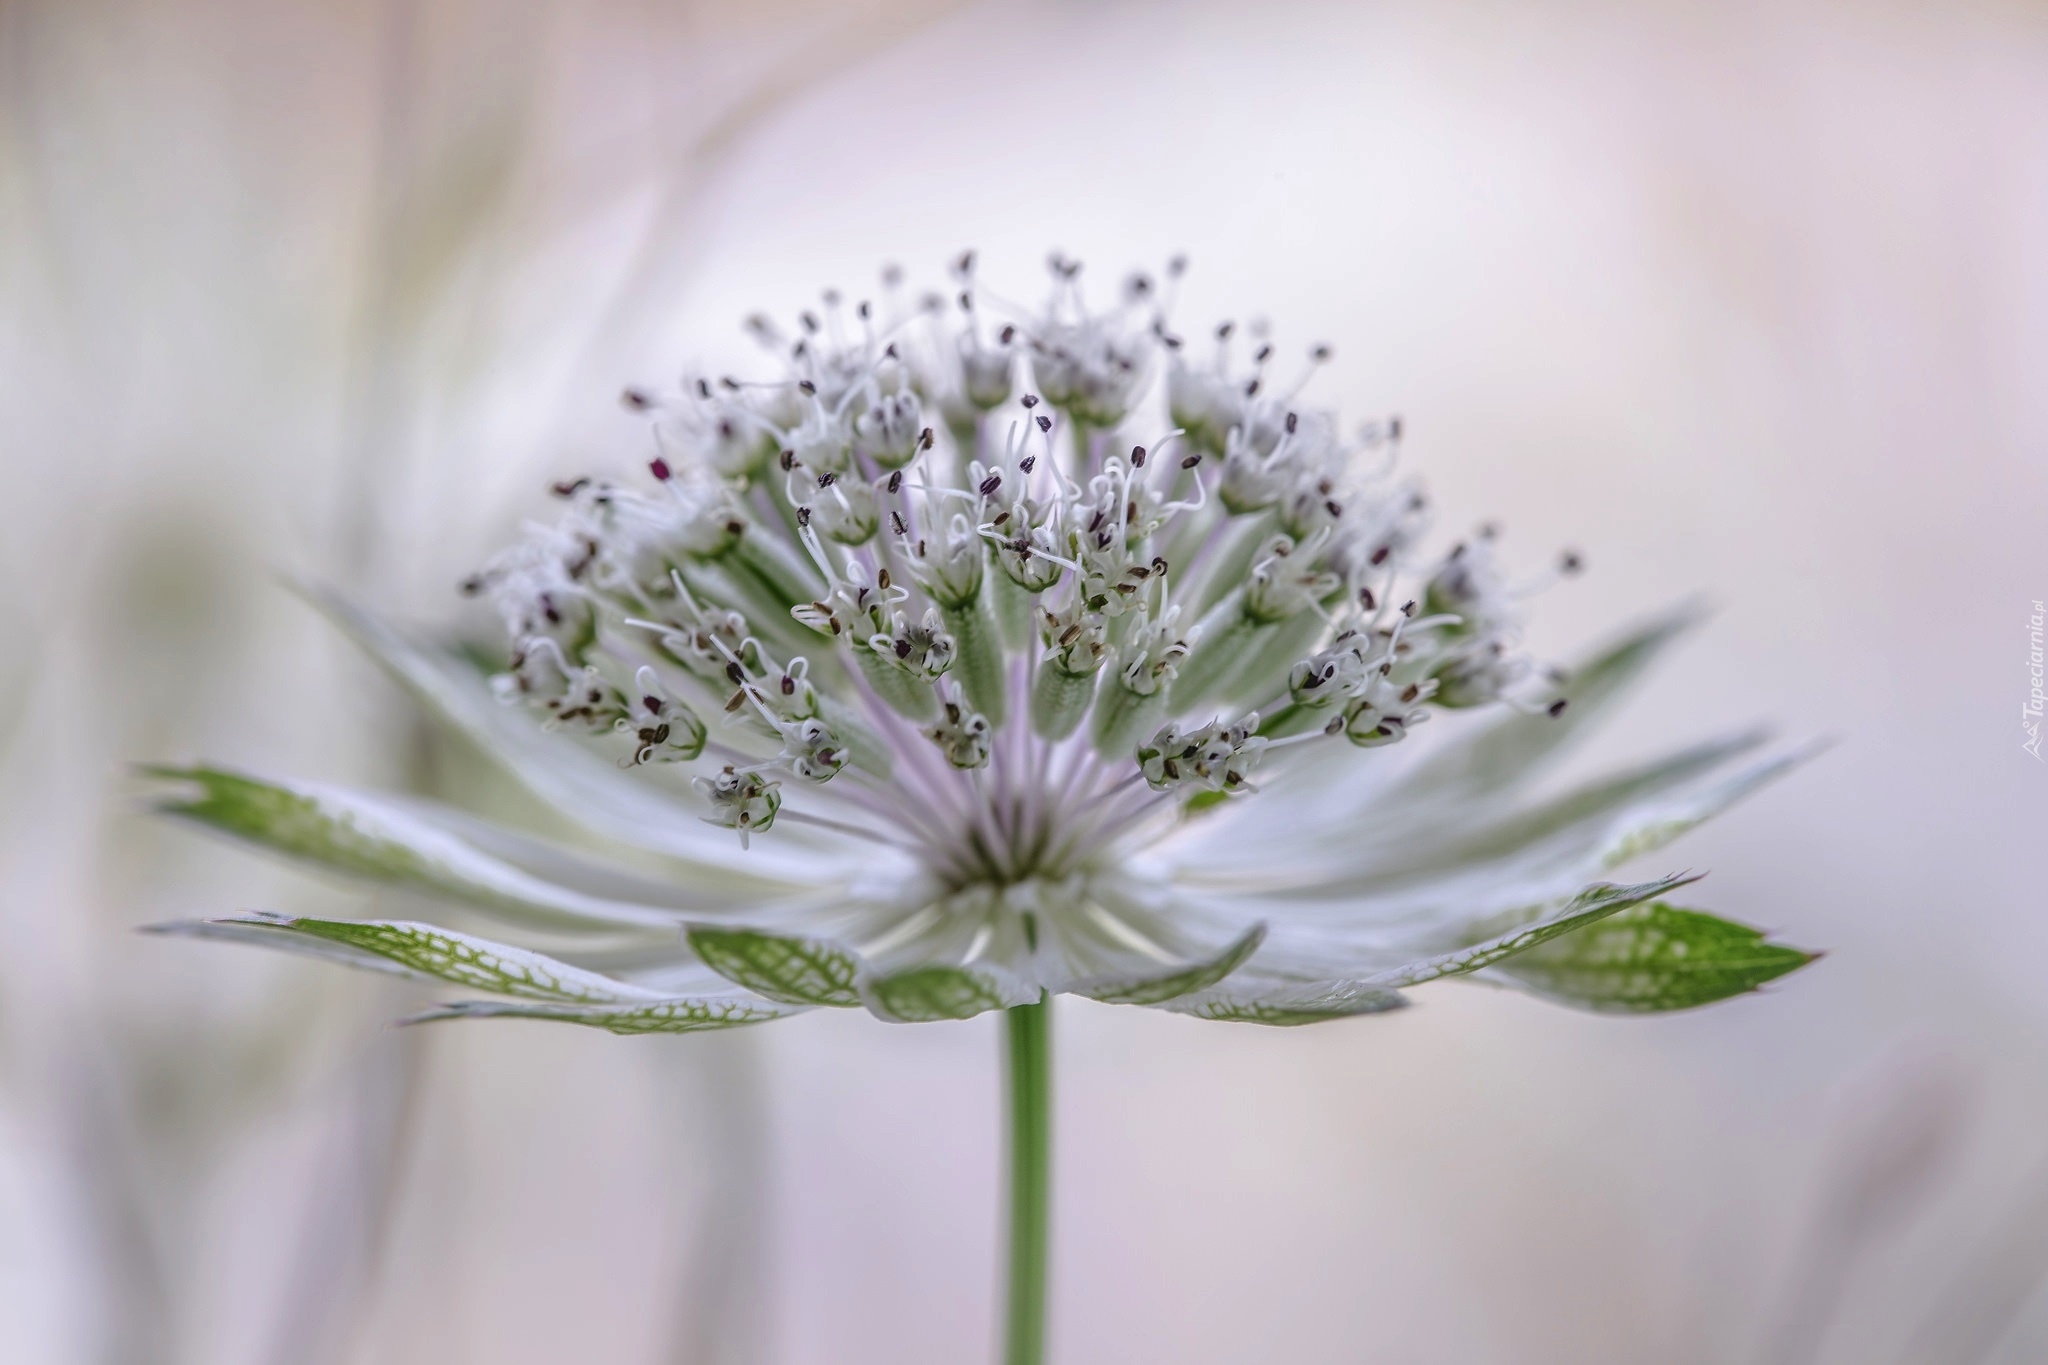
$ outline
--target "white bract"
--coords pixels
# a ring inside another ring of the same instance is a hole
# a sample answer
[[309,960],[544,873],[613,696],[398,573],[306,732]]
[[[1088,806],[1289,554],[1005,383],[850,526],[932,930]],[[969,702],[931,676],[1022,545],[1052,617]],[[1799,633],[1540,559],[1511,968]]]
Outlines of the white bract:
[[1520,645],[1533,580],[1514,581],[1491,528],[1432,547],[1423,497],[1398,467],[1399,420],[1348,429],[1268,377],[1273,345],[1226,325],[1199,361],[1173,330],[1164,290],[1134,277],[1105,311],[1090,308],[1078,263],[1055,256],[1050,301],[1034,313],[982,294],[969,257],[958,263],[953,298],[844,308],[834,295],[794,333],[752,324],[782,368],[764,379],[693,380],[674,396],[628,395],[655,427],[647,478],[557,484],[564,507],[466,585],[497,608],[510,638],[498,676],[326,596],[325,607],[424,701],[586,835],[640,852],[631,869],[429,804],[196,768],[167,769],[166,809],[310,861],[419,891],[533,937],[517,947],[452,927],[244,915],[175,928],[284,946],[493,993],[435,1013],[532,1015],[634,1032],[724,1027],[832,1005],[905,1021],[959,1018],[1063,992],[1226,1020],[1289,1024],[1390,1009],[1413,984],[1462,974],[1605,1010],[1675,1009],[1744,991],[1807,960],[1747,929],[1663,901],[1687,876],[1612,884],[1606,869],[1656,848],[1783,770],[1796,755],[1747,758],[1758,736],[1719,740],[1559,794],[1533,795],[1532,780],[1690,618],[1681,612],[1632,632],[1574,669],[1536,665]]

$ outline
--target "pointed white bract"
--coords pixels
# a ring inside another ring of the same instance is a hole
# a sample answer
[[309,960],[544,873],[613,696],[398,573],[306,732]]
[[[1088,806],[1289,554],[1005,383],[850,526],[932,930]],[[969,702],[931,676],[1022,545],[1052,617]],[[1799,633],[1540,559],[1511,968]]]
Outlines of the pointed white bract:
[[[1661,896],[1685,879],[1610,886],[1605,869],[1660,844],[1776,773],[1782,761],[1726,773],[1747,742],[1708,746],[1541,803],[1524,804],[1525,779],[1602,709],[1682,623],[1658,621],[1572,670],[1537,664],[1520,645],[1528,599],[1577,558],[1517,582],[1492,527],[1433,542],[1426,500],[1399,461],[1399,419],[1350,426],[1300,396],[1328,348],[1313,348],[1299,374],[1274,375],[1275,346],[1226,323],[1196,346],[1172,319],[1174,283],[1134,276],[1097,308],[1077,262],[1056,255],[1044,306],[1017,310],[982,292],[971,256],[957,262],[950,291],[909,304],[891,276],[881,299],[749,326],[773,360],[759,376],[690,379],[677,394],[628,393],[653,426],[646,478],[559,482],[560,508],[465,585],[495,608],[508,637],[496,677],[328,595],[321,603],[412,690],[586,834],[644,850],[670,877],[617,870],[456,813],[205,769],[165,769],[165,809],[296,857],[428,894],[524,930],[545,930],[561,960],[408,923],[238,918],[210,932],[492,990],[518,1003],[466,1002],[433,1016],[507,1014],[640,1032],[722,1027],[815,1007],[859,1007],[896,1022],[959,1018],[1065,991],[1218,1019],[1292,1024],[1398,1007],[1409,985],[1465,974],[1571,999],[1622,977],[1553,943]],[[1630,1000],[1704,1002],[1768,979],[1691,962],[1685,989],[1651,982],[1671,939],[1713,919],[1670,910],[1630,936]],[[1540,948],[1548,967],[1518,974],[1502,964]]]

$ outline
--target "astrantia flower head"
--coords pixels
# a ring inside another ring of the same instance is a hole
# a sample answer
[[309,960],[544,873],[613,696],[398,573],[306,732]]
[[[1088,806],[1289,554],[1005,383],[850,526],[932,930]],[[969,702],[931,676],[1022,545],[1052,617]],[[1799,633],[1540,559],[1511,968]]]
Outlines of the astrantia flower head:
[[556,483],[562,506],[465,585],[494,606],[508,636],[494,677],[327,594],[322,604],[418,696],[598,844],[638,849],[631,870],[434,805],[200,768],[162,769],[169,811],[336,870],[404,886],[504,926],[488,938],[454,926],[245,914],[171,929],[279,946],[488,993],[423,1016],[517,1015],[637,1033],[729,1028],[823,1006],[915,1023],[1007,1010],[1012,1094],[1008,1365],[1041,1360],[1045,1293],[1050,997],[1062,992],[1219,1020],[1298,1024],[1397,1008],[1411,986],[1461,975],[1604,1011],[1683,1009],[1751,989],[1809,960],[1751,930],[1665,901],[1689,874],[1611,883],[1602,874],[1660,846],[1782,771],[1797,755],[1748,759],[1756,734],[1711,741],[1561,794],[1532,794],[1532,779],[1690,619],[1667,615],[1567,669],[1533,659],[1522,640],[1530,600],[1577,557],[1531,572],[1513,567],[1494,528],[1432,538],[1426,499],[1401,465],[1398,418],[1349,426],[1303,396],[1326,347],[1287,377],[1262,330],[1219,325],[1199,358],[1175,329],[1169,287],[1135,275],[1098,308],[1078,263],[1056,254],[1045,306],[1020,309],[982,291],[971,255],[956,262],[951,292],[905,308],[892,271],[881,305],[828,296],[793,329],[749,323],[773,361],[756,377],[691,378],[673,395],[627,394],[654,424],[644,477]]
[[192,927],[482,988],[506,999],[448,1004],[435,1015],[520,1014],[643,1032],[731,1026],[814,1007],[863,1007],[890,1021],[953,1019],[1067,992],[1219,1019],[1291,1024],[1391,1009],[1422,981],[1467,975],[1602,1009],[1692,1005],[1748,988],[1805,960],[1738,934],[1716,958],[1702,917],[1662,901],[1686,875],[1615,885],[1600,874],[1663,843],[1784,768],[1786,755],[1732,768],[1756,736],[1720,740],[1544,801],[1527,799],[1530,778],[1686,621],[1681,613],[1634,632],[1575,669],[1532,659],[1521,636],[1532,597],[1577,558],[1528,574],[1512,568],[1496,529],[1431,538],[1427,502],[1401,463],[1399,418],[1348,425],[1304,396],[1330,350],[1317,345],[1288,376],[1263,330],[1223,324],[1198,346],[1178,333],[1167,286],[1133,275],[1098,308],[1078,262],[1056,254],[1043,307],[1011,306],[981,290],[972,255],[956,261],[948,294],[906,306],[892,271],[882,298],[749,325],[773,363],[750,377],[691,378],[675,394],[628,393],[653,426],[645,476],[558,482],[559,507],[465,585],[493,605],[507,633],[503,670],[492,678],[329,597],[327,607],[421,696],[588,834],[658,855],[669,876],[629,873],[440,808],[204,769],[166,770],[187,785],[166,808],[299,856],[422,891],[544,937],[549,956],[445,927],[240,916]]

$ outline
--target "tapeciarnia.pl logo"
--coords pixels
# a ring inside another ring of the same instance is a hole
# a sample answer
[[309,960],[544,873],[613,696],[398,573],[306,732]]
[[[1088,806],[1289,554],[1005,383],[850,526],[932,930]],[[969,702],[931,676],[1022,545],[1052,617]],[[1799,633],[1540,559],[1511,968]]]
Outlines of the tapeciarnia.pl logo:
[[2022,709],[2022,726],[2027,737],[2021,748],[2041,761],[2042,720],[2044,711],[2044,619],[2048,619],[2048,611],[2041,600],[2034,600],[2029,625],[2029,668],[2031,684],[2029,697]]

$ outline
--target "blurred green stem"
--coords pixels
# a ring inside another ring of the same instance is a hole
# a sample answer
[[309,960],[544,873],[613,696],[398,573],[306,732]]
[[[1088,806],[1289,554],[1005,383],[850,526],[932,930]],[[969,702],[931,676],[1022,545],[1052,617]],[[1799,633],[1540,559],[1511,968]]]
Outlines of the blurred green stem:
[[1006,1014],[1010,1125],[1008,1228],[1009,1237],[1004,1365],[1040,1365],[1043,1359],[1048,1245],[1051,1063],[1050,996],[1044,996],[1038,1003],[1011,1008]]

